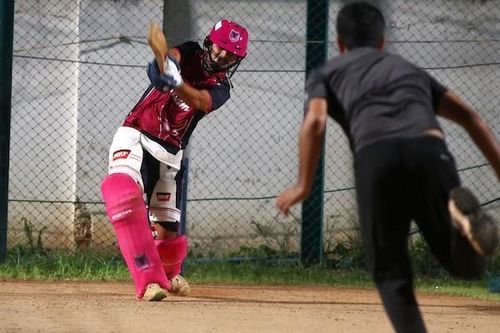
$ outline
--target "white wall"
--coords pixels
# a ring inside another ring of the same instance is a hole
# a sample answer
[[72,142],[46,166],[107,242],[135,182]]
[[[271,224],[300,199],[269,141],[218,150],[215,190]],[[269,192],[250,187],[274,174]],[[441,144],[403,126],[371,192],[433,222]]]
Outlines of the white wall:
[[[15,8],[13,79],[11,133],[9,200],[9,242],[22,236],[24,219],[38,230],[47,225],[49,229],[46,233],[51,240],[60,239],[63,247],[70,241],[70,233],[62,233],[57,230],[71,230],[73,205],[64,203],[74,201],[75,193],[76,145],[77,127],[76,111],[78,107],[78,63],[65,63],[62,67],[60,62],[49,60],[54,58],[67,59],[78,59],[78,44],[62,45],[61,44],[78,40],[78,3],[74,1],[57,2],[48,8],[43,1],[16,1]],[[59,204],[53,206],[49,201],[63,201]],[[30,202],[41,200],[48,203]]]
[[[114,133],[147,86],[146,63],[153,57],[145,42],[146,27],[149,20],[161,22],[163,13],[162,0],[85,0],[39,1],[17,0],[16,5],[14,40],[14,62],[9,197],[9,243],[22,241],[22,219],[26,218],[38,228],[49,226],[48,235],[55,239],[62,237],[71,245],[74,199],[94,203],[100,203],[99,185],[107,169],[107,151]],[[300,216],[300,208],[295,208],[290,219],[279,216],[274,206],[274,198],[283,187],[293,182],[297,172],[297,136],[302,117],[305,58],[306,1],[213,1],[192,0],[192,35],[185,38],[201,40],[220,17],[231,18],[248,28],[251,40],[248,55],[235,75],[231,100],[219,110],[202,120],[192,137],[189,152],[190,164],[188,204],[188,231],[207,245],[217,238],[252,238],[257,224],[277,232],[290,232]],[[478,1],[456,1],[458,12],[444,9],[449,1],[402,1],[394,1],[386,11],[390,17],[390,49],[425,67],[433,67],[498,61],[499,42],[439,43],[413,43],[409,41],[462,39],[467,40],[498,39],[500,32],[500,6],[488,5],[488,13]],[[355,207],[352,186],[351,158],[345,138],[336,124],[330,122],[328,127],[325,181],[325,219],[346,222],[352,221]],[[498,93],[500,70],[498,66],[482,67],[430,70],[436,77],[468,99],[483,114],[498,135],[500,130]],[[485,162],[462,131],[445,123],[444,127],[449,131],[449,143],[457,158],[459,167],[473,166]],[[465,183],[481,192],[483,202],[499,197],[499,190],[492,173],[486,167],[462,173]],[[91,205],[95,237],[111,243],[114,239],[100,204]],[[339,3],[332,2],[329,15],[332,20],[339,8]],[[336,40],[332,21],[329,28],[329,41]],[[330,43],[329,56],[336,55],[335,43]],[[471,14],[485,20],[470,19]],[[49,201],[41,204],[31,200]]]

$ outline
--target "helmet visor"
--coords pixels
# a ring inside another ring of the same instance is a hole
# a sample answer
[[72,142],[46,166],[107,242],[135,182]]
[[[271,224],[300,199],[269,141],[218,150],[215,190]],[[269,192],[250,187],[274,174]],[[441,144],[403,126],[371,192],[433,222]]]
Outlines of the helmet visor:
[[238,61],[240,57],[233,53],[221,47],[215,43],[213,43],[209,49],[209,53],[210,61],[215,64],[222,69],[226,69],[230,67]]

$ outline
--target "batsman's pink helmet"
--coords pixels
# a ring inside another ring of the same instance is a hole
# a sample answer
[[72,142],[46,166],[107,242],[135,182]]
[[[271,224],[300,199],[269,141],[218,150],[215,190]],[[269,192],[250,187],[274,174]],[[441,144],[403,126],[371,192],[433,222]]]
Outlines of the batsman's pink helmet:
[[212,29],[207,37],[210,41],[216,44],[220,47],[242,58],[246,56],[247,52],[248,40],[248,33],[246,29],[237,23],[227,19],[222,19],[216,23]]

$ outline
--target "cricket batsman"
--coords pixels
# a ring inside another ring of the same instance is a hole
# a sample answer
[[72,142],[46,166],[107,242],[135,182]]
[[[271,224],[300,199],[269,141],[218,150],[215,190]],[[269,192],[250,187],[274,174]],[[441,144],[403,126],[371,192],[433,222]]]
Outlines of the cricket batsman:
[[[247,54],[248,32],[243,26],[228,19],[222,19],[214,25],[201,46],[196,41],[188,41],[169,50],[165,73],[161,73],[155,59],[147,65],[147,73],[151,83],[114,136],[109,152],[109,165],[108,174],[103,180],[101,188],[108,218],[113,225],[120,249],[133,279],[137,298],[152,301],[159,301],[167,296],[167,291],[175,295],[186,296],[190,290],[188,282],[180,275],[183,262],[188,253],[188,241],[186,236],[179,234],[181,188],[179,184],[182,177],[181,160],[189,139],[199,121],[209,113],[218,109],[230,98],[230,79]],[[156,237],[152,236],[150,224],[154,226]]]

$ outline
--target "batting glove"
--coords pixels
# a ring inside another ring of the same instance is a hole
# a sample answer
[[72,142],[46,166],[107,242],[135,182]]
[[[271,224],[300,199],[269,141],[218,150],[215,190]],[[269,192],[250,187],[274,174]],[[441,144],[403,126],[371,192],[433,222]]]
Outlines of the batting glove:
[[167,69],[164,74],[160,74],[157,62],[154,60],[148,64],[147,73],[149,78],[151,82],[155,87],[157,89],[164,92],[167,92],[174,88],[176,88],[183,84],[178,63],[174,60],[168,56],[167,61]]
[[165,85],[167,85],[173,88],[176,88],[183,84],[183,80],[177,62],[172,59],[169,56],[167,60],[168,64],[167,69],[163,75],[161,75],[161,79]]

